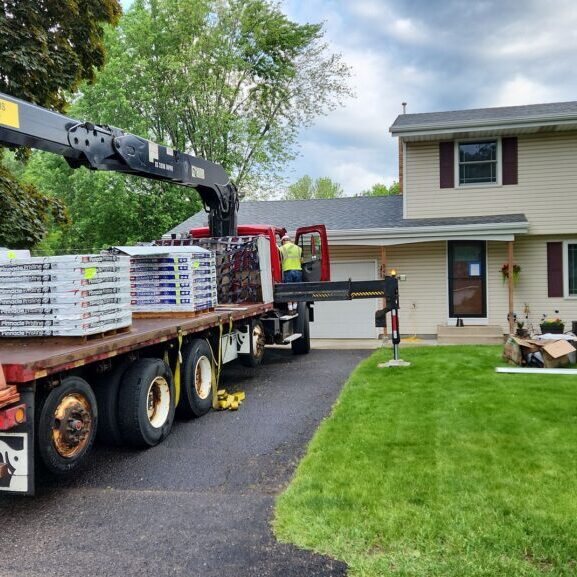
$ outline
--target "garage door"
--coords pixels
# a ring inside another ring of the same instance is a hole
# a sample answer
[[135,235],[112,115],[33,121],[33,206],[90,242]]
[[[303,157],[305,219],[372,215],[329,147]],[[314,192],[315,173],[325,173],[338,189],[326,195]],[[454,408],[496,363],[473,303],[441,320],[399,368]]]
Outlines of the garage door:
[[[377,338],[378,334],[374,324],[374,313],[380,306],[380,299],[362,299],[351,301],[321,302],[315,303],[315,320],[311,325],[311,338]],[[359,262],[345,261],[332,261],[331,266],[331,280],[376,280],[376,261],[363,261]]]

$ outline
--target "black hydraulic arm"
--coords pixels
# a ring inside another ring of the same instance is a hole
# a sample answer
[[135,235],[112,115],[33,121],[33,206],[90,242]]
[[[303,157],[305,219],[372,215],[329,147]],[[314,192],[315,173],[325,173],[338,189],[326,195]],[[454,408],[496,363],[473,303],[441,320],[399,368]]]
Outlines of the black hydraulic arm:
[[235,236],[237,229],[237,215],[239,199],[238,191],[223,168],[218,164],[160,145],[110,126],[93,124],[76,120],[4,94],[0,93],[0,145],[11,146],[25,146],[58,154],[64,157],[72,168],[83,166],[93,170],[102,170],[122,172],[142,177],[194,188],[198,191],[208,213],[211,236]]

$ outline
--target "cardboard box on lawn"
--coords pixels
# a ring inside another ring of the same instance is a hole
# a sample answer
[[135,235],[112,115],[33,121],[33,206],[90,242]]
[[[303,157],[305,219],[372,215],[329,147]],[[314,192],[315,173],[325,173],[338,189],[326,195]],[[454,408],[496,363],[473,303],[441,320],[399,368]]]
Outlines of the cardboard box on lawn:
[[544,368],[557,368],[569,365],[576,350],[574,346],[566,340],[559,340],[553,341],[549,340],[527,339],[523,339],[516,337],[509,337],[505,345],[503,354],[503,358],[517,365],[530,364],[537,365],[541,363]]

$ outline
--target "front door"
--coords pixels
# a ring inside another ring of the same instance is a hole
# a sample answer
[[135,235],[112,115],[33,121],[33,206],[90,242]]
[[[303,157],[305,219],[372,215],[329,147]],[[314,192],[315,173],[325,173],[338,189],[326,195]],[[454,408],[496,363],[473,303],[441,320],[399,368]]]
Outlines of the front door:
[[448,276],[449,298],[449,318],[486,318],[486,243],[482,241],[448,241]]

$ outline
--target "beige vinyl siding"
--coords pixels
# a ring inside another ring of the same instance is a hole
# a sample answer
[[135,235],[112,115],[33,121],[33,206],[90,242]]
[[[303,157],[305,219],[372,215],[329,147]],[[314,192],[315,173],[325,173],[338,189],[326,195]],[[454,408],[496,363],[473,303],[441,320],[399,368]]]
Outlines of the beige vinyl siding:
[[[529,320],[535,330],[539,333],[539,325],[542,315],[557,316],[556,309],[565,324],[566,330],[571,330],[571,322],[577,319],[577,299],[571,298],[549,298],[547,283],[547,242],[570,240],[577,241],[577,236],[563,235],[555,236],[533,236],[521,237],[516,241],[514,246],[515,262],[521,266],[521,271],[518,282],[515,288],[515,299],[514,310],[521,319],[525,320],[523,310],[526,303],[530,309]],[[496,252],[495,256],[498,256],[496,264],[497,271],[507,259],[506,254],[506,247],[504,251]],[[504,310],[506,310],[507,299],[506,286],[503,286],[505,306]]]
[[446,242],[433,242],[391,246],[386,247],[387,261],[387,272],[395,269],[398,275],[406,275],[406,281],[399,281],[399,294],[400,304],[399,321],[402,334],[433,335],[437,334],[437,324],[446,324],[448,315],[447,285],[446,270]]
[[363,245],[355,246],[337,246],[329,245],[329,252],[331,261],[336,260],[377,260],[377,262],[380,266],[381,252],[381,248],[377,246],[361,246]]
[[571,234],[577,231],[577,132],[567,132],[558,134],[551,133],[544,135],[523,135],[518,137],[518,185],[461,187],[441,189],[439,185],[439,160],[438,143],[407,143],[405,161],[405,194],[406,218],[424,218],[490,215],[516,213],[524,213],[529,221],[531,235],[555,234],[560,231]]

